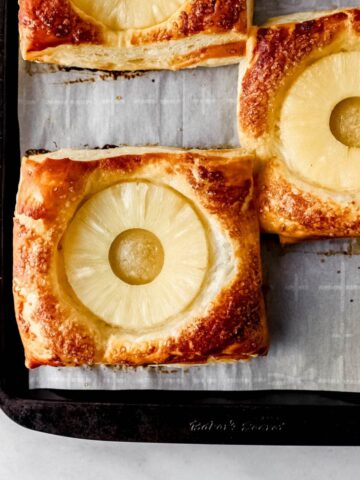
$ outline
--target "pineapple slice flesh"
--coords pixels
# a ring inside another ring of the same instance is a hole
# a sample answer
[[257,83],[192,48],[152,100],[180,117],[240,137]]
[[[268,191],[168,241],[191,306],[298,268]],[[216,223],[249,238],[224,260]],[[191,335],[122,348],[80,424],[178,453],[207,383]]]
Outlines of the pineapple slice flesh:
[[282,155],[290,169],[304,180],[321,187],[340,192],[360,192],[360,52],[342,52],[330,55],[314,63],[303,72],[291,87],[285,99],[280,116],[280,147]]
[[79,209],[68,228],[63,241],[63,250],[65,269],[69,283],[80,301],[97,316],[109,324],[130,331],[137,331],[152,328],[165,322],[186,309],[200,293],[208,268],[209,259],[208,244],[205,227],[190,202],[180,194],[170,188],[142,181],[120,183],[94,195]]
[[85,13],[104,24],[111,29],[116,31],[121,30],[147,28],[162,23],[176,13],[179,8],[185,3],[184,0],[104,0],[100,1],[96,0],[71,0],[74,5]]

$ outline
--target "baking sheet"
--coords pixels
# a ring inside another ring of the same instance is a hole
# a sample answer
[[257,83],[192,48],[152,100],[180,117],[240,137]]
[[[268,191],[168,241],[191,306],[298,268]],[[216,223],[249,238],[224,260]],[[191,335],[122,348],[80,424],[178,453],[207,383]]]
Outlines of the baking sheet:
[[[276,238],[263,238],[264,279],[271,337],[271,348],[268,356],[248,363],[181,368],[171,367],[124,368],[97,367],[93,368],[63,368],[41,367],[29,373],[29,388],[97,389],[245,390],[266,389],[291,389],[334,390],[360,392],[360,245],[358,240],[317,242],[280,249]],[[107,73],[75,70],[65,71],[53,66],[26,63],[20,60],[19,69],[19,118],[21,137],[21,150],[45,148],[51,150],[66,147],[95,147],[111,144],[158,144],[182,147],[238,146],[235,114],[236,110],[237,66],[214,69],[202,69],[177,72],[155,72],[113,75]],[[320,10],[345,6],[347,2],[257,0],[256,5],[256,20],[259,24],[268,17],[303,10]]]

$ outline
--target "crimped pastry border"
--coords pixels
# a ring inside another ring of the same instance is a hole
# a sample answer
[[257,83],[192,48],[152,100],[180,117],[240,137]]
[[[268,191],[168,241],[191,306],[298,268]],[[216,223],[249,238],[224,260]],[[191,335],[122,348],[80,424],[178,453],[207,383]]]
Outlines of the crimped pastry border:
[[[261,274],[258,223],[252,197],[252,158],[241,151],[205,151],[150,148],[124,148],[104,150],[65,150],[49,154],[31,156],[23,160],[14,223],[14,295],[17,321],[25,349],[26,365],[31,368],[43,365],[62,366],[106,363],[137,365],[175,363],[200,363],[246,359],[267,353],[268,340],[261,286]],[[236,272],[229,282],[221,287],[203,314],[180,328],[166,335],[159,334],[130,341],[128,336],[123,336],[90,313],[77,299],[67,283],[61,262],[61,238],[76,209],[86,197],[121,180],[155,174],[173,178],[181,185],[185,185],[194,202],[199,204],[207,216],[217,223],[226,234],[236,257]]]

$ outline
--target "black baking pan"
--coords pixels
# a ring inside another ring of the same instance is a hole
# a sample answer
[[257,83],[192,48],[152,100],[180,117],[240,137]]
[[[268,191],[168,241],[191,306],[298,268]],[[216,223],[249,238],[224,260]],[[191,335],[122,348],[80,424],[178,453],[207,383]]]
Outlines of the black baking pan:
[[104,391],[86,391],[28,390],[28,373],[24,365],[23,350],[18,333],[14,315],[12,295],[12,218],[19,175],[19,137],[17,117],[17,77],[18,59],[17,4],[16,0],[0,0],[1,29],[0,34],[0,92],[1,204],[1,278],[0,369],[0,401],[2,409],[12,420],[25,427],[35,430],[72,437],[119,441],[235,444],[360,445],[360,394],[288,391],[268,392],[228,392]]

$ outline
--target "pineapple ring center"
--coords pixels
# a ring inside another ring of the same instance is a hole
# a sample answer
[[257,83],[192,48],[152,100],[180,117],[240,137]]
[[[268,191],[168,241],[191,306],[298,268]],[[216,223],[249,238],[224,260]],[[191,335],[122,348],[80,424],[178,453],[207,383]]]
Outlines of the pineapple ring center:
[[138,228],[134,228],[125,231],[119,234],[112,243],[109,250],[109,263],[115,275],[123,281],[131,285],[144,285],[150,283],[155,280],[162,270],[164,263],[164,249],[158,237],[148,230]]
[[350,97],[352,98],[347,98],[338,103],[333,110],[330,119],[330,129],[335,138],[343,144],[352,148],[360,148],[360,97]]

